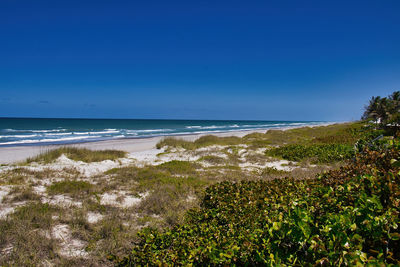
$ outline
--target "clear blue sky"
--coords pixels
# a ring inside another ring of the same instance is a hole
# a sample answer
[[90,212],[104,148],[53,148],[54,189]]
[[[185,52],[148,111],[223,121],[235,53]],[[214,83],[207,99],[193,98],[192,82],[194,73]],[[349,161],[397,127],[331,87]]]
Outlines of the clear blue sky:
[[296,120],[325,120],[334,121],[358,119],[364,106],[372,95],[386,95],[400,88],[400,0],[370,1],[300,1],[296,0],[256,1],[122,1],[116,0],[80,1],[0,0],[0,116],[35,117],[144,118]]

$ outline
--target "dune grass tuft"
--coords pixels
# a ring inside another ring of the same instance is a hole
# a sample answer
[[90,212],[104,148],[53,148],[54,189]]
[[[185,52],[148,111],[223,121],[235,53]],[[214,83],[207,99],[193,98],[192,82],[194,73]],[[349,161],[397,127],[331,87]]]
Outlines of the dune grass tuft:
[[212,145],[222,145],[220,146],[236,145],[242,143],[242,141],[240,137],[231,136],[227,137],[220,137],[212,135],[205,135],[207,136],[203,136],[192,142],[181,139],[171,138],[166,138],[157,143],[156,147],[159,149],[165,146],[174,147],[180,147],[185,149],[192,150]]
[[213,155],[207,155],[200,158],[199,157],[199,161],[203,161],[210,164],[215,165],[221,165],[226,163],[226,159],[222,157]]
[[187,161],[171,160],[173,161],[166,162],[161,164],[157,166],[158,169],[167,171],[172,174],[191,174],[195,172],[196,168],[200,167],[197,164]]
[[47,151],[37,156],[27,159],[26,163],[38,162],[43,163],[49,163],[57,159],[63,154],[71,160],[87,162],[87,163],[94,162],[99,162],[105,160],[115,160],[126,156],[126,152],[117,150],[91,150],[83,148],[67,147],[63,147],[56,149]]
[[48,193],[53,194],[64,194],[77,195],[90,193],[92,191],[93,185],[85,181],[66,180],[64,181],[54,183],[47,188]]

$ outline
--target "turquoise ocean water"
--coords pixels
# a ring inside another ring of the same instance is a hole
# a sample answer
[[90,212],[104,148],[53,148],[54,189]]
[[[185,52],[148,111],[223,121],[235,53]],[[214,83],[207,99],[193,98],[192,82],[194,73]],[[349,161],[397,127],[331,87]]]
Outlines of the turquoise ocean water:
[[159,120],[137,119],[59,119],[37,118],[0,118],[0,146],[40,145],[55,144],[64,144],[106,140],[128,138],[144,138],[158,136],[184,135],[188,134],[207,133],[211,134],[216,133],[243,130],[267,129],[317,125],[327,123],[319,121],[254,121],[232,120],[226,121],[218,120]]

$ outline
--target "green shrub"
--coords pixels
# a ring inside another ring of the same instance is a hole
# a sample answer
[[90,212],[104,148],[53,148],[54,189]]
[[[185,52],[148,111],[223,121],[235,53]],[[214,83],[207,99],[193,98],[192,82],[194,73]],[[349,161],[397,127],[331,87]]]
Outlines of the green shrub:
[[163,232],[153,229],[147,228],[140,232],[141,241],[132,250],[131,254],[121,259],[115,259],[120,266],[135,265],[235,265],[287,265],[291,266],[318,265],[400,265],[400,184],[399,167],[395,160],[400,158],[399,145],[383,151],[366,151],[356,157],[354,162],[338,170],[329,172],[309,180],[278,179],[271,181],[247,181],[238,183],[224,182],[209,187],[200,207],[187,212],[186,222]]
[[272,149],[266,151],[266,155],[270,156],[279,157],[287,160],[296,161],[301,161],[305,159],[309,159],[315,163],[326,163],[344,160],[350,158],[354,156],[354,151],[353,146],[342,144],[321,144],[307,145],[291,144],[280,147]]
[[283,170],[279,170],[274,167],[265,167],[262,171],[261,175],[263,176],[274,175],[286,175],[290,174],[290,172]]

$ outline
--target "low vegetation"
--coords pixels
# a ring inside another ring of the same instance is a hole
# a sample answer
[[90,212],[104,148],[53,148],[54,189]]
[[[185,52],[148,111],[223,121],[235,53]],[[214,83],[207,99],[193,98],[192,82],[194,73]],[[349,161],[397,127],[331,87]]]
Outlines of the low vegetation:
[[290,172],[289,171],[279,170],[273,167],[267,167],[262,170],[261,175],[263,177],[269,176],[273,176],[278,175],[278,176],[282,175],[282,176],[286,175],[286,176],[290,174]]
[[220,137],[212,135],[207,135],[199,138],[192,142],[174,138],[166,138],[162,140],[156,145],[157,149],[159,149],[165,146],[176,147],[185,148],[183,149],[191,150],[212,145],[219,145],[224,146],[241,144],[242,142],[241,138],[233,136],[227,137]]
[[50,150],[35,157],[27,159],[26,163],[38,162],[39,163],[50,163],[59,158],[63,154],[71,160],[87,162],[87,163],[94,162],[98,162],[106,160],[115,160],[119,158],[122,158],[126,156],[126,152],[115,150],[91,150],[83,148],[67,147],[62,147],[54,150]]
[[200,166],[194,163],[187,161],[172,160],[161,164],[157,166],[157,169],[164,170],[172,174],[191,174],[195,173],[196,169],[200,167]]
[[52,252],[56,250],[56,242],[46,237],[43,231],[50,228],[52,223],[52,219],[51,217],[55,209],[47,204],[37,203],[32,203],[19,208],[8,218],[0,221],[0,245],[3,257],[0,258],[0,264],[4,266],[33,266],[39,264],[44,259],[52,259],[60,263],[59,258]]
[[50,194],[67,194],[75,196],[82,195],[87,195],[92,191],[93,187],[93,185],[88,182],[84,181],[74,180],[63,180],[65,181],[56,182],[52,184],[47,188],[47,192]]
[[298,145],[293,144],[271,149],[266,151],[266,155],[276,157],[280,157],[287,160],[294,161],[301,161],[307,159],[312,163],[327,163],[341,161],[352,158],[354,155],[354,150],[353,146],[344,144],[324,144],[302,145]]
[[242,144],[247,145],[252,148],[263,148],[269,145],[298,144],[312,144],[316,143],[325,144],[354,144],[357,140],[370,131],[366,129],[364,123],[345,123],[341,124],[315,127],[305,127],[286,130],[270,130],[265,133],[251,133],[241,138],[239,137],[219,137],[211,135],[204,136],[192,142],[175,138],[166,138],[160,141],[157,145],[158,149],[165,147],[182,148],[191,150],[212,145],[231,146]]
[[[171,163],[167,163],[163,166],[138,168],[132,167],[113,169],[107,172],[107,173],[112,175],[112,179],[111,183],[119,183],[129,187],[130,190],[134,193],[144,193],[149,192],[156,195],[155,191],[159,193],[168,193],[168,191],[175,192],[177,195],[182,194],[188,195],[190,193],[199,194],[202,190],[209,182],[195,175],[193,165],[178,163],[175,161]],[[158,204],[154,203],[156,205],[162,205],[161,200]],[[185,174],[185,178],[181,176]]]
[[31,201],[40,200],[40,196],[33,191],[31,187],[27,186],[17,186],[12,189],[10,193],[11,198],[6,198],[6,201],[11,202],[11,203],[14,202]]
[[224,158],[220,156],[211,155],[207,155],[205,156],[201,156],[203,157],[199,158],[199,161],[202,161],[211,164],[215,165],[219,165],[227,163],[228,161]]
[[400,187],[399,164],[395,163],[400,156],[400,145],[397,140],[394,145],[385,150],[373,151],[366,150],[357,156],[354,162],[338,170],[319,175],[314,179],[297,181],[289,178],[270,181],[244,181],[239,183],[221,182],[208,188],[201,204],[201,208],[193,209],[187,213],[186,222],[166,231],[160,231],[148,228],[140,232],[141,241],[133,249],[129,256],[115,259],[120,266],[133,265],[272,265],[296,265],[301,266],[306,264],[329,265],[400,264],[400,233],[398,229],[400,209]]

